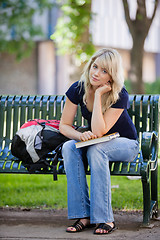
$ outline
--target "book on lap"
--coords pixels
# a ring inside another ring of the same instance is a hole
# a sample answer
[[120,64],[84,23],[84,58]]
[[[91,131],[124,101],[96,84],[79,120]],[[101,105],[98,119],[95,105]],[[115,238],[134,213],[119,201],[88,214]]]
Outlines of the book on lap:
[[119,137],[120,137],[120,134],[117,132],[107,135],[105,135],[99,138],[91,139],[90,140],[77,142],[75,144],[77,149],[78,148],[88,146],[95,144],[104,142],[109,141],[112,139]]

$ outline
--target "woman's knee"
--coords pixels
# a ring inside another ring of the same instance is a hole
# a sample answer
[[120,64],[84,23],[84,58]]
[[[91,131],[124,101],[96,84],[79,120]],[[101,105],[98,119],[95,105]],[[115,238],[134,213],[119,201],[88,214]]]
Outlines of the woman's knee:
[[66,153],[67,152],[68,154],[68,151],[73,150],[74,150],[75,146],[75,142],[77,141],[73,140],[68,140],[70,141],[66,141],[63,145],[62,149],[62,153]]
[[74,140],[70,140],[68,141],[63,144],[62,151],[62,155],[64,159],[64,162],[68,162],[71,163],[73,161],[75,162],[80,156],[81,158],[81,150],[76,148],[75,143],[77,142]]
[[94,164],[98,164],[97,163],[102,160],[100,160],[102,156],[102,151],[99,145],[100,144],[96,144],[94,145],[89,147],[87,151],[87,156],[89,164],[92,164],[92,161]]
[[94,155],[93,156],[96,154],[96,155],[101,153],[102,149],[101,148],[101,144],[94,144],[96,145],[92,145],[88,147],[87,154],[90,156]]

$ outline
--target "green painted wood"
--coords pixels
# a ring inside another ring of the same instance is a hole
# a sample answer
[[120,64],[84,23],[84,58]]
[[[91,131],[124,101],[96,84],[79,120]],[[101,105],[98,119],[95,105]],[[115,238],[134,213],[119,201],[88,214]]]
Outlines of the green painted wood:
[[15,96],[14,101],[12,106],[13,110],[13,124],[12,122],[13,126],[13,137],[15,134],[18,130],[20,126],[20,104],[22,97],[23,96]]
[[29,96],[22,96],[22,98],[20,104],[20,117],[19,122],[20,120],[20,126],[26,122],[28,120],[27,117],[28,102]]
[[140,132],[140,108],[142,96],[141,95],[137,95],[136,97],[134,109],[135,113],[135,124],[137,131],[138,135]]
[[55,116],[54,114],[55,118],[55,119],[60,120],[61,116],[63,103],[64,97],[62,94],[61,96],[57,96],[55,103]]
[[148,110],[149,106],[148,101],[149,97],[147,96],[143,96],[142,100],[141,113],[141,118],[142,124],[141,129],[142,127],[141,132],[147,131],[148,121]]
[[[51,97],[47,99],[47,113],[48,119],[56,119],[56,115],[55,111],[56,101],[57,96],[56,95],[54,96],[49,96]],[[44,98],[43,101],[45,100]]]
[[43,117],[41,115],[42,111],[42,106],[41,101],[42,103],[43,96],[36,96],[35,100],[34,109],[34,114],[33,118],[35,119],[39,119]]

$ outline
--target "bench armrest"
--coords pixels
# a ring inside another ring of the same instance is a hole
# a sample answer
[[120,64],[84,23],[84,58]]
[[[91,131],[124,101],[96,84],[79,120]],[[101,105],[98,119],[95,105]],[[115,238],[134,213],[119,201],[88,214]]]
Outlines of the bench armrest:
[[153,132],[143,132],[142,137],[141,147],[143,156],[143,159],[146,160],[156,161],[158,152],[158,133],[155,131],[151,131]]

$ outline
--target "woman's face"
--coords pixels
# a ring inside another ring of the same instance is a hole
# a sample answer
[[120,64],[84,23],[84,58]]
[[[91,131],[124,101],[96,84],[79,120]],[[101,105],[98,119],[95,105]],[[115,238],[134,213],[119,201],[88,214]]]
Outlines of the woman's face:
[[106,84],[110,84],[112,83],[112,79],[110,75],[108,73],[106,69],[101,67],[100,62],[97,57],[97,59],[96,59],[92,64],[90,68],[89,74],[89,78],[91,85],[95,88],[99,88],[97,87],[102,86]]

